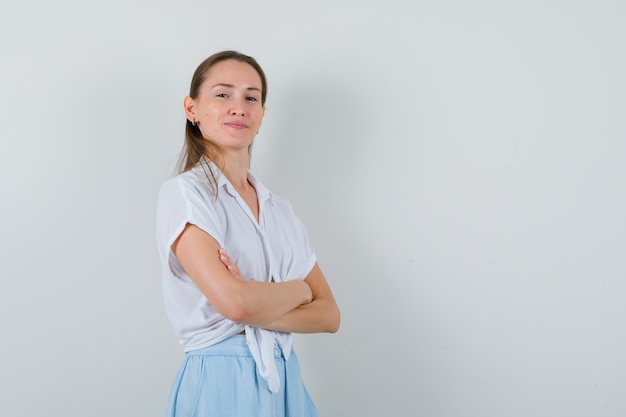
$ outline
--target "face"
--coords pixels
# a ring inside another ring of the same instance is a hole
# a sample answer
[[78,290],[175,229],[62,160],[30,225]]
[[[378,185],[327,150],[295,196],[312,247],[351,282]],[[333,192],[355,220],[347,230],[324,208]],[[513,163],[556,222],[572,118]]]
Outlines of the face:
[[248,148],[260,128],[265,109],[261,103],[262,84],[260,77],[254,68],[246,63],[233,60],[226,60],[213,65],[208,72],[197,98],[186,97],[184,104],[187,117],[190,121],[194,121],[199,128],[204,138],[214,143],[222,152],[243,151],[248,152]]

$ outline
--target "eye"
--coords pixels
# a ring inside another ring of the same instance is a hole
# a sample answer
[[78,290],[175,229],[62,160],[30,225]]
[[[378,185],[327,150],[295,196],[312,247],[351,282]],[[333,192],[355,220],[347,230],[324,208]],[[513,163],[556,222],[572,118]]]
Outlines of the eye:
[[216,94],[216,97],[225,98],[229,97],[228,96],[228,94],[226,93],[220,93]]
[[246,98],[248,99],[246,100],[251,101],[258,101],[258,99],[256,97],[250,96]]

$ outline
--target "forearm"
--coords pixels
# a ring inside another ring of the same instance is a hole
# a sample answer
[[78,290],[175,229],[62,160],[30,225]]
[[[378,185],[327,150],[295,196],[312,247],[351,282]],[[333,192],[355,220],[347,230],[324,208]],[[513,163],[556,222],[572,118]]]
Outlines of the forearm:
[[318,298],[309,303],[301,305],[274,320],[260,323],[258,327],[285,332],[302,333],[316,333],[327,332],[334,333],[338,330],[340,321],[340,312],[334,300],[322,299]]
[[[329,332],[333,333],[338,330],[340,322],[340,312],[333,295],[317,262],[304,280],[292,280],[278,284],[246,281],[238,281],[243,285],[248,285],[247,289],[250,299],[241,303],[249,311],[249,315],[237,321],[267,329],[287,332],[308,333]],[[241,276],[237,266],[222,249],[219,257],[228,271],[235,277]],[[294,301],[291,291],[297,293],[303,290],[310,298],[304,301],[298,301],[297,294]],[[284,287],[290,287],[287,291],[270,294],[265,291],[278,289]]]
[[304,303],[310,302],[313,297],[311,288],[305,283],[297,280],[281,283],[272,283],[243,280],[236,264],[229,262],[227,256],[214,239],[196,226],[189,225],[172,246],[173,250],[188,276],[192,279],[199,289],[218,312],[227,319],[237,322],[255,325],[265,322],[271,322]]
[[239,297],[242,308],[242,315],[236,321],[254,326],[261,327],[263,323],[270,323],[275,321],[295,310],[300,307],[310,304],[312,294],[310,289],[307,284],[299,280],[277,283],[271,283],[252,281],[247,281],[241,282],[242,286],[239,293]]

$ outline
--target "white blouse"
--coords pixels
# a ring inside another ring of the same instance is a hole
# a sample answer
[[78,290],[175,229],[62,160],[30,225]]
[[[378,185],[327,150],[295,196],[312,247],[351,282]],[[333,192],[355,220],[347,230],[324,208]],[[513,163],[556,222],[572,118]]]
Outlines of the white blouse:
[[270,282],[272,278],[277,282],[306,278],[316,262],[316,256],[310,245],[304,225],[297,217],[287,199],[273,194],[249,171],[248,178],[256,190],[259,203],[259,219],[258,223],[248,206],[215,164],[207,161],[217,179],[217,197],[209,184],[207,166],[202,164],[165,182],[160,190],[157,207],[157,244],[163,270],[163,284],[165,308],[175,331],[185,352],[207,347],[238,333],[245,329],[247,342],[260,374],[266,380],[271,391],[277,392],[280,384],[273,353],[275,342],[279,344],[288,360],[292,345],[291,334],[258,328],[231,321],[220,315],[182,268],[171,247],[187,224],[194,224],[212,236],[237,264],[244,279]]

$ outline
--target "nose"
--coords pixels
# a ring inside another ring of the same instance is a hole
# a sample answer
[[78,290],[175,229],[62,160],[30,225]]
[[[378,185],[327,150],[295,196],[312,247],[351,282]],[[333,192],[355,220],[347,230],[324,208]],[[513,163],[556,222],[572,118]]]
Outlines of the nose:
[[235,100],[231,109],[231,115],[236,116],[244,116],[244,103],[243,103],[239,100]]

